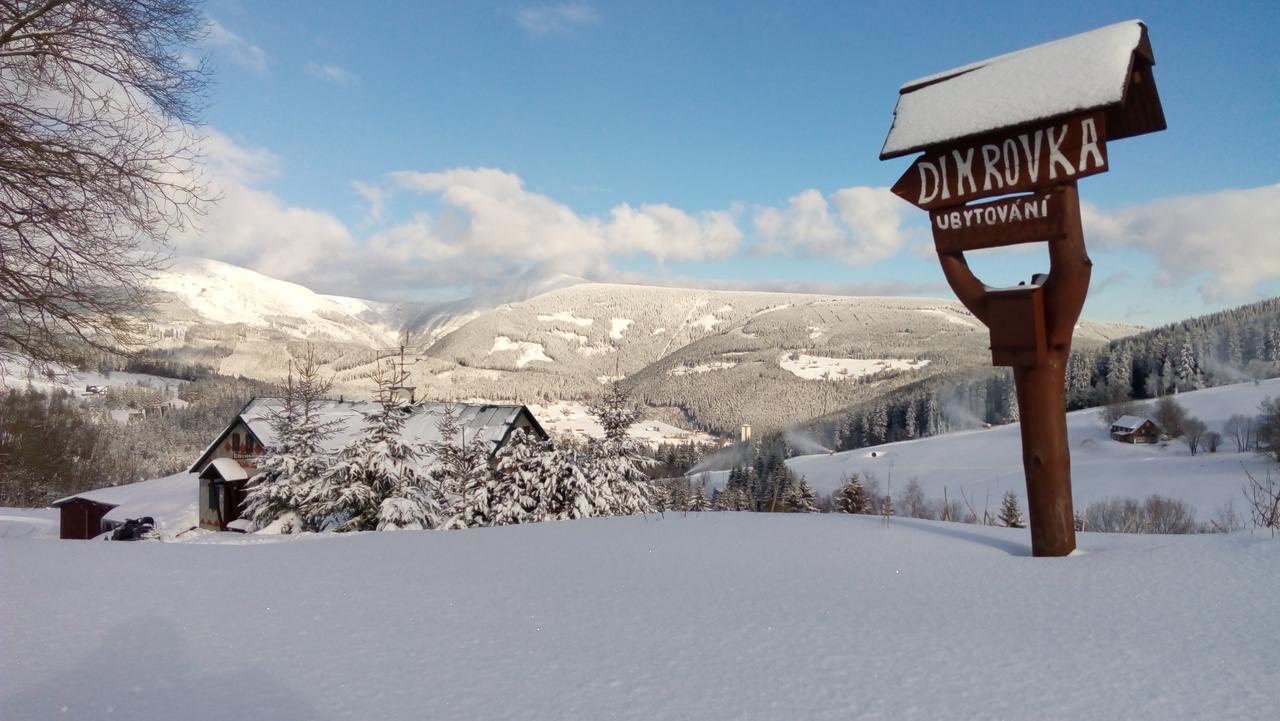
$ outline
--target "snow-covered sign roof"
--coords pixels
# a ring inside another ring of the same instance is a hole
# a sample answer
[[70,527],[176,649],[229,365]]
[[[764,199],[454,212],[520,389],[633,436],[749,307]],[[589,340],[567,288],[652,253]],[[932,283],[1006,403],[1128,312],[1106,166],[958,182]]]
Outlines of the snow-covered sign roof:
[[196,510],[198,481],[195,475],[186,471],[168,476],[130,484],[91,490],[57,500],[51,505],[58,507],[76,500],[84,500],[114,507],[103,517],[106,522],[123,523],[126,519],[151,516],[161,531],[181,531],[196,525]]
[[1125,415],[1113,422],[1111,427],[1132,431],[1138,429],[1144,424],[1151,421],[1150,419],[1143,417],[1129,415]]
[[[462,437],[456,440],[470,445],[478,438],[491,446],[491,451],[506,438],[522,412],[527,414],[532,424],[542,436],[546,435],[526,406],[515,404],[470,404],[421,403],[408,407],[403,439],[409,444],[431,444],[443,440],[437,427],[446,410],[451,407],[458,413]],[[320,423],[333,422],[334,432],[325,443],[326,450],[337,452],[359,437],[364,427],[363,414],[377,412],[380,406],[374,401],[330,401],[322,401],[317,412]],[[257,398],[248,403],[236,419],[243,422],[264,447],[271,447],[277,440],[269,422],[272,414],[282,407],[284,400],[277,398]],[[194,471],[203,470],[205,459],[235,425],[234,421],[189,469]]]
[[[893,123],[879,158],[883,160],[1009,127],[1092,110],[1107,109],[1107,139],[1126,137],[1165,128],[1149,67],[1154,63],[1145,25],[1140,20],[1130,20],[917,79],[902,85]],[[1128,108],[1122,108],[1135,84],[1140,98]]]

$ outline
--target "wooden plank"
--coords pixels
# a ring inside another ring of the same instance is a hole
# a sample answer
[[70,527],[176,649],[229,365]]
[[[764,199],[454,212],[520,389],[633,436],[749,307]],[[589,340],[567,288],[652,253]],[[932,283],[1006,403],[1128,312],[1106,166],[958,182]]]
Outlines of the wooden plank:
[[1103,172],[1108,169],[1105,114],[1099,111],[1030,124],[956,145],[930,151],[916,159],[892,188],[892,192],[925,210],[957,206],[973,200],[1048,188],[1056,185]]
[[1062,188],[1050,192],[1019,196],[984,203],[930,211],[930,219],[937,252],[950,253],[1052,240],[1063,236],[1066,231],[1065,216],[1062,209]]

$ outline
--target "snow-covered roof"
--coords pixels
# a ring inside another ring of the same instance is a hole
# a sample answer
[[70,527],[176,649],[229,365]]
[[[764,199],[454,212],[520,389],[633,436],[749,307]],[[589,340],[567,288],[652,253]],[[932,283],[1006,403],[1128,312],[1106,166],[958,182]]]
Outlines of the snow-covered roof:
[[186,471],[168,476],[130,484],[91,490],[57,500],[52,505],[57,507],[78,499],[85,500],[114,507],[104,516],[104,520],[112,523],[123,523],[126,519],[152,516],[160,530],[179,531],[196,525],[196,512],[198,481],[197,476]]
[[1144,417],[1125,415],[1113,422],[1111,427],[1116,428],[1116,427],[1129,430],[1135,430],[1151,420]]
[[1145,34],[1145,25],[1139,20],[1130,20],[917,79],[902,85],[893,123],[882,150],[881,159],[896,157],[929,147],[1015,125],[1118,104],[1124,101],[1134,52],[1139,49]]
[[[478,438],[495,448],[506,437],[522,411],[529,413],[535,427],[542,429],[525,406],[516,404],[419,403],[409,407],[403,433],[404,440],[411,444],[431,444],[442,440],[437,427],[447,408],[452,407],[459,413],[459,422],[463,435],[458,441],[469,444]],[[364,427],[363,414],[377,412],[380,406],[374,401],[329,401],[321,402],[317,411],[320,422],[334,422],[334,432],[324,444],[327,450],[337,452],[358,438]],[[282,407],[283,400],[278,398],[256,398],[246,405],[236,420],[244,423],[264,447],[271,447],[277,440],[269,422],[272,414]],[[203,470],[203,461],[225,436],[225,430],[191,467],[192,471]]]
[[248,479],[248,474],[241,465],[231,458],[222,457],[213,459],[210,466],[216,470],[222,480],[229,481],[240,481]]

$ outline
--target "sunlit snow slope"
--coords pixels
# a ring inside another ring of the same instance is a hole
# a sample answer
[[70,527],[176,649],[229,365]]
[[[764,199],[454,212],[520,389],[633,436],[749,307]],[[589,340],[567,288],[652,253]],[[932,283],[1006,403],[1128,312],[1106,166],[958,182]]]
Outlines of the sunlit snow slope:
[[[1201,452],[1194,457],[1180,439],[1161,445],[1129,445],[1112,441],[1097,408],[1068,413],[1073,495],[1077,508],[1112,497],[1144,498],[1155,493],[1194,505],[1200,521],[1208,521],[1225,503],[1232,502],[1237,513],[1247,512],[1242,489],[1246,467],[1260,478],[1276,466],[1254,452],[1237,452],[1233,442],[1224,438],[1217,453]],[[910,478],[918,480],[926,496],[941,501],[946,487],[949,500],[959,500],[962,488],[980,512],[988,505],[994,514],[1002,494],[1012,488],[1026,503],[1019,426],[1015,424],[983,430],[965,431],[837,453],[800,456],[787,461],[788,466],[824,494],[837,490],[847,473],[872,474],[884,490],[891,481],[895,495]],[[1213,431],[1221,432],[1226,421],[1234,413],[1254,417],[1263,398],[1280,396],[1280,378],[1257,383],[1246,383],[1180,394],[1175,399]]]

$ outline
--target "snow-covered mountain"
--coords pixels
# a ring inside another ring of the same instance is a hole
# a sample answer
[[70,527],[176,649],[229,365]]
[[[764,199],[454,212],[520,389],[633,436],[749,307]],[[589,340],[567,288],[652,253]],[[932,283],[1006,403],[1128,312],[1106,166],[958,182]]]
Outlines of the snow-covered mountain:
[[[430,343],[415,381],[430,394],[537,399],[548,393],[561,398],[594,394],[601,382],[620,375],[633,381],[638,394],[652,406],[682,409],[686,420],[729,433],[745,422],[761,430],[778,428],[886,393],[904,384],[956,370],[989,365],[988,331],[956,301],[902,297],[858,297],[584,283],[493,308]],[[1132,328],[1084,321],[1076,333],[1081,347],[1132,333]]]
[[394,324],[394,304],[318,294],[302,285],[274,279],[251,270],[214,260],[177,257],[170,267],[155,274],[152,287],[162,296],[157,320],[163,322],[236,326],[278,332],[288,338],[363,344],[372,346],[389,345],[399,330]]

